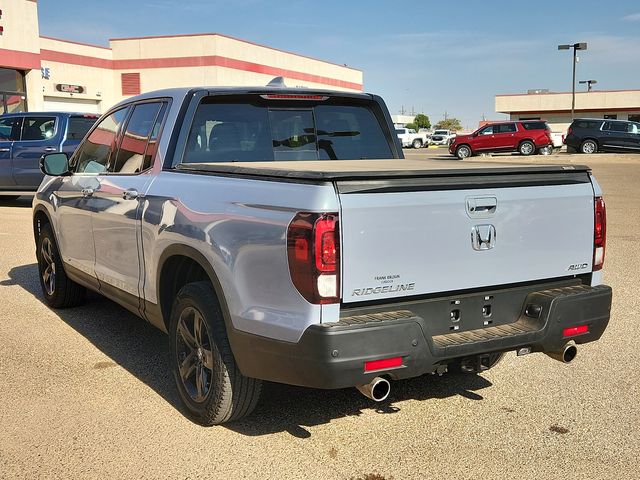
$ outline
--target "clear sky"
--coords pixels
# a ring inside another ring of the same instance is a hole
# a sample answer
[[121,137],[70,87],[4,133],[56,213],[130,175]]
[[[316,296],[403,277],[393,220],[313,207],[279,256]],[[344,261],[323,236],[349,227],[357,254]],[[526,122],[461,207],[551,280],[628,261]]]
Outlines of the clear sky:
[[392,114],[402,110],[427,113],[435,124],[445,113],[460,118],[465,127],[474,128],[483,115],[488,119],[502,118],[494,109],[494,95],[498,93],[520,93],[532,88],[547,88],[553,91],[571,91],[571,51],[557,51],[557,44],[588,42],[588,51],[579,53],[578,80],[597,79],[596,89],[640,89],[640,1],[616,0],[547,1],[523,2],[518,0],[394,2],[381,0],[358,1],[258,0],[114,0],[101,1],[72,0],[38,1],[41,35],[107,46],[108,38],[137,36],[216,32],[364,70],[364,91],[380,94],[386,101]]

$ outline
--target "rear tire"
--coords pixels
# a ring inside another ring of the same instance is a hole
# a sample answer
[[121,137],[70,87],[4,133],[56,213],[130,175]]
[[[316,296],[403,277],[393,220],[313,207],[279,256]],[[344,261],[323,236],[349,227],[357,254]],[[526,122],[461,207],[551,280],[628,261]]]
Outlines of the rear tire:
[[185,285],[176,296],[171,313],[170,324],[170,342],[172,370],[179,394],[185,406],[196,422],[205,426],[220,424],[240,419],[253,411],[259,399],[262,384],[261,380],[249,378],[242,375],[235,361],[226,332],[225,324],[221,309],[211,285],[207,282],[196,282]]
[[528,140],[525,140],[519,145],[518,150],[521,155],[527,156],[533,154],[535,151],[535,147],[534,143]]
[[40,234],[37,240],[37,247],[36,254],[37,258],[40,282],[45,301],[51,308],[64,308],[73,307],[84,303],[86,296],[86,289],[68,278],[64,269],[53,232],[49,224],[45,224],[41,229]]
[[412,145],[414,149],[418,149],[422,147],[422,141],[418,139],[415,139],[412,144]]
[[542,146],[539,150],[539,153],[542,155],[550,155],[554,153],[554,149],[552,145],[548,145],[543,147]]
[[596,153],[598,150],[598,145],[594,140],[588,139],[584,141],[583,141],[580,147],[580,152],[582,153],[589,154]]

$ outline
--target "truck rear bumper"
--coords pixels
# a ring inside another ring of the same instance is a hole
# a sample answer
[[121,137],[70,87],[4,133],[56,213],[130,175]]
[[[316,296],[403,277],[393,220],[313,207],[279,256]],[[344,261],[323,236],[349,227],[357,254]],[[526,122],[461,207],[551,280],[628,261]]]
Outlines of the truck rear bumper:
[[[339,322],[310,326],[297,344],[284,342],[235,331],[232,337],[232,344],[237,363],[244,375],[282,383],[325,389],[341,388],[364,384],[381,375],[394,379],[410,378],[434,372],[455,360],[490,353],[505,352],[527,347],[532,352],[556,352],[570,341],[581,344],[599,340],[609,321],[612,293],[609,286],[572,285],[549,289],[519,292],[521,304],[511,323],[498,322],[481,328],[456,330],[454,324],[442,334],[442,325],[434,330],[434,319],[424,311],[436,311],[444,304],[457,306],[449,298],[409,303],[402,309],[382,310],[343,317]],[[376,360],[401,358],[401,366],[365,372],[365,363]],[[473,307],[494,296],[485,292],[462,297],[461,306],[465,303]],[[576,336],[565,336],[565,329],[587,325],[587,331]],[[424,312],[422,316],[415,314],[416,309]],[[487,318],[481,311],[481,318]]]

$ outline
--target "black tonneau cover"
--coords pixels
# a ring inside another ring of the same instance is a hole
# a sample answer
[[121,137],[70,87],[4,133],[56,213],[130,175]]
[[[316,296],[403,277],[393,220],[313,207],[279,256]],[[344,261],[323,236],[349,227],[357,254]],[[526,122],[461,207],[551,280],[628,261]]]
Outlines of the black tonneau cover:
[[584,165],[539,165],[492,163],[488,162],[463,162],[455,160],[418,160],[393,159],[387,160],[295,161],[244,162],[240,163],[190,163],[178,164],[176,170],[204,174],[243,176],[277,180],[305,181],[309,182],[336,181],[366,181],[370,185],[384,179],[413,179],[422,183],[425,179],[433,179],[437,184],[439,179],[455,177],[460,181],[462,176],[475,183],[482,177],[486,179],[502,177],[501,184],[515,180],[517,184],[526,179],[527,184],[583,183],[590,180],[586,174],[591,169]]

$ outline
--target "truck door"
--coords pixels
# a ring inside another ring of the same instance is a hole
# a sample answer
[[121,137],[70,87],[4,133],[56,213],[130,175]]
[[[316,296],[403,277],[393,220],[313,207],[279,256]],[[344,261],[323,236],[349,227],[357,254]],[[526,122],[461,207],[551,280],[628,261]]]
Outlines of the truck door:
[[516,124],[512,123],[506,123],[504,124],[494,125],[494,144],[496,149],[515,149],[517,146],[517,140],[516,135],[517,129]]
[[625,148],[628,141],[628,127],[626,122],[614,121],[606,121],[602,128],[604,134],[603,145],[612,148]]
[[56,117],[52,115],[30,115],[24,117],[20,139],[14,142],[12,150],[13,164],[13,174],[15,182],[19,187],[35,191],[42,181],[43,176],[39,167],[39,160],[43,154],[58,151],[62,134],[60,131],[64,129]]
[[55,193],[58,212],[58,243],[63,260],[69,265],[83,273],[88,280],[92,279],[97,288],[98,283],[95,279],[95,260],[96,256],[92,223],[92,212],[100,205],[94,196],[100,187],[99,174],[106,170],[110,159],[117,146],[116,140],[120,125],[125,118],[128,111],[126,107],[114,112],[102,120],[78,149],[71,160],[72,175],[63,177],[61,186]]
[[6,117],[0,119],[0,190],[3,189],[15,187],[16,185],[13,175],[12,158],[12,148],[14,140],[19,138],[22,119],[21,117]]
[[479,151],[488,150],[494,147],[495,138],[494,131],[495,125],[487,125],[479,131],[476,137],[473,142],[472,149],[475,151]]
[[167,103],[154,101],[135,105],[125,123],[118,140],[118,148],[112,156],[107,171],[97,176],[98,184],[92,199],[93,229],[96,252],[95,271],[100,284],[100,289],[108,296],[116,296],[127,304],[130,310],[141,312],[139,300],[142,296],[141,287],[141,268],[142,244],[140,222],[144,195],[147,190],[152,178],[149,173],[155,153],[159,130]]

